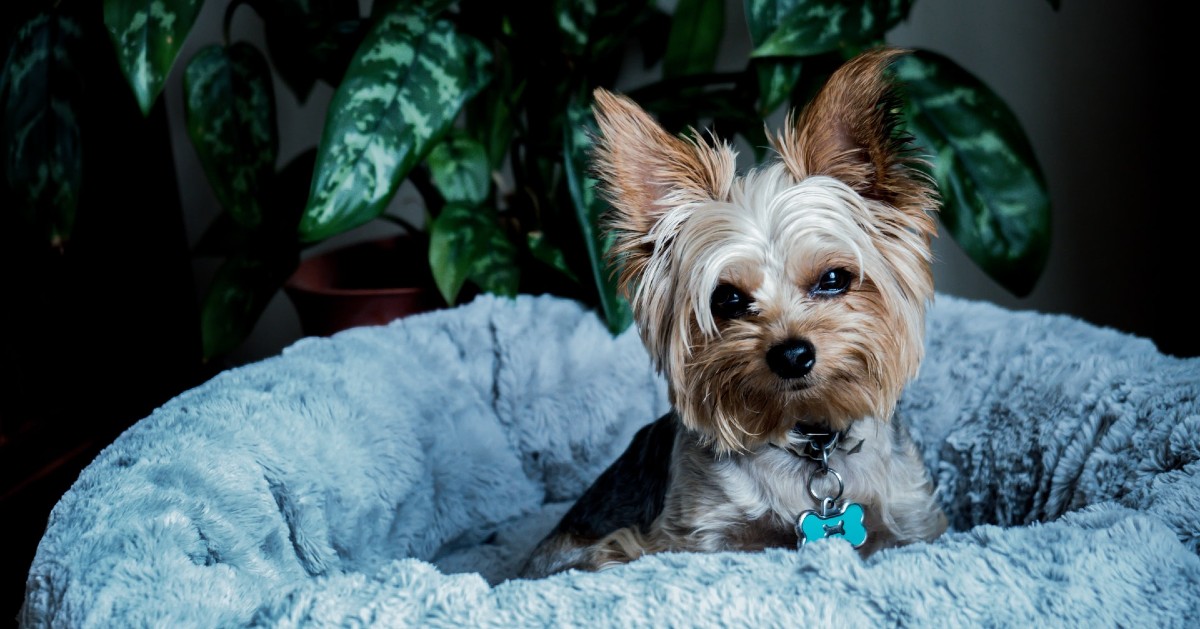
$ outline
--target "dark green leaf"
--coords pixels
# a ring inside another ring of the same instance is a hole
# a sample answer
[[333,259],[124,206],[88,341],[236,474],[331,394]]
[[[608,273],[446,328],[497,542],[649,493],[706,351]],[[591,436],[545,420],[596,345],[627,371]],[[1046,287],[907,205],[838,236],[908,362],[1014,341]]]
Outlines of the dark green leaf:
[[457,202],[446,205],[429,226],[429,260],[433,276],[440,292],[448,304],[454,304],[463,285],[470,278],[484,290],[501,294],[515,294],[518,278],[515,263],[515,250],[508,241],[498,223],[496,213],[486,207],[471,207]]
[[[640,34],[649,22],[665,26],[670,23],[659,18],[664,14],[654,0],[608,0],[597,3],[598,11],[590,26],[588,56],[591,63],[595,65],[602,59],[620,60],[628,49],[629,43]],[[664,42],[663,31],[659,31],[660,40]],[[647,50],[648,55],[658,54]]]
[[301,102],[306,100],[316,80],[321,79],[333,86],[339,85],[346,67],[365,33],[366,21],[359,19],[358,3],[345,0],[248,0],[262,19],[267,43],[273,65],[280,77]]
[[416,5],[419,9],[423,10],[424,14],[430,17],[435,17],[459,0],[378,0],[372,2],[370,16],[372,21],[376,21],[381,16],[394,8],[399,3],[406,3],[412,5]]
[[[846,62],[846,57],[840,52],[832,52],[803,58],[803,69],[796,83],[792,88],[791,97],[791,106],[793,110],[800,110],[810,102],[827,82],[834,72]],[[758,61],[782,61],[786,58],[777,58],[769,59],[765,58]],[[796,58],[790,59],[794,61],[800,61]]]
[[800,78],[803,63],[798,59],[784,58],[772,59],[756,59],[753,64],[757,75],[759,87],[759,104],[758,115],[765,118],[789,101],[793,90]]
[[[758,161],[766,154],[768,143],[762,118],[757,112],[755,101],[756,90],[739,83],[727,88],[709,90],[694,98],[682,99],[672,97],[671,93],[679,93],[674,89],[663,90],[659,87],[669,86],[669,81],[647,86],[649,90],[632,92],[628,95],[654,115],[667,130],[674,133],[686,133],[689,127],[698,128],[698,121],[711,120],[707,128],[721,138],[732,140],[735,135],[742,135],[754,150]],[[754,75],[744,74],[741,78],[751,81],[755,80]]]
[[480,247],[472,230],[476,212],[471,207],[455,204],[451,204],[444,207],[441,212],[428,226],[429,236],[429,261],[436,285],[447,304],[455,305],[459,292],[469,276],[472,265]]
[[648,70],[652,68],[666,56],[667,39],[661,35],[665,32],[670,32],[672,16],[656,7],[652,10],[647,12],[645,17],[630,36],[637,41],[642,52],[643,60],[643,67]]
[[219,213],[208,226],[197,242],[193,249],[193,255],[200,257],[223,257],[231,254],[243,248],[249,240],[250,231],[233,219],[229,211],[225,210]]
[[[508,99],[503,97],[498,97],[491,101],[494,105],[489,110],[490,114],[488,118],[490,123],[486,128],[484,137],[488,159],[489,167],[496,170],[501,167],[507,154],[514,131],[513,115]],[[515,97],[519,97],[519,92]]]
[[534,258],[557,270],[573,281],[578,282],[578,278],[570,268],[562,249],[556,246],[540,231],[534,231],[527,234],[528,247]]
[[747,0],[747,19],[756,48],[752,53],[752,57],[791,56],[807,56],[840,49],[853,49],[882,39],[885,33],[907,16],[914,0]]
[[359,48],[331,102],[319,148],[316,171],[300,227],[301,240],[318,241],[354,228],[380,215],[411,168],[420,161],[452,125],[463,105],[491,79],[486,68],[491,55],[478,41],[456,32],[449,21],[428,21],[418,7],[401,3],[378,22]]
[[557,24],[562,34],[566,53],[574,55],[579,55],[584,51],[589,41],[589,31],[597,13],[597,0],[554,0],[553,9]]
[[598,132],[595,120],[589,107],[573,104],[568,111],[568,123],[564,129],[564,166],[567,176],[569,189],[588,251],[588,255],[604,315],[610,329],[614,334],[625,330],[632,322],[632,314],[628,303],[619,293],[614,275],[608,272],[605,254],[613,244],[613,237],[603,231],[601,219],[608,206],[595,192],[596,181],[587,175],[588,153],[591,146],[591,135]]
[[[512,297],[518,293],[520,277],[516,248],[508,239],[502,229],[485,229],[482,235],[486,237],[482,250],[471,266],[469,279],[482,290],[493,294]],[[494,220],[490,225],[495,225]]]
[[201,307],[201,326],[203,353],[206,360],[223,355],[237,348],[249,335],[271,299],[277,294],[286,279],[297,266],[298,256],[276,257],[267,252],[236,254],[225,261],[217,271],[207,291]]
[[760,46],[776,30],[783,16],[804,2],[804,0],[744,0],[744,14],[751,37],[751,41],[754,46]]
[[83,158],[79,114],[83,110],[84,98],[82,77],[75,63],[82,40],[82,29],[79,20],[57,13],[40,13],[19,29],[12,44],[2,73],[3,119],[0,123],[0,147],[3,151],[4,177],[12,201],[24,220],[52,246],[61,247],[71,237],[83,176]]
[[472,206],[478,205],[488,198],[491,181],[488,157],[482,145],[469,137],[452,133],[430,151],[427,160],[434,184],[447,202],[453,203],[457,202]]
[[469,101],[466,107],[466,128],[469,135],[479,140],[484,146],[487,153],[489,166],[493,170],[499,169],[507,156],[515,128],[512,104],[520,101],[526,84],[512,85],[514,67],[502,59],[498,59],[496,65],[499,75],[480,94]]
[[1032,148],[1020,124],[1005,102],[981,81],[949,59],[933,52],[919,51],[898,61],[894,67],[906,93],[905,113],[907,128],[932,155],[933,170],[944,203],[939,217],[957,243],[990,276],[1018,297],[1030,293],[1043,269],[1049,250],[1051,205],[1045,181]]
[[667,39],[667,47],[663,63],[663,76],[667,77],[708,72],[712,70],[717,56],[725,29],[724,0],[680,0],[676,6]]
[[222,257],[232,255],[247,247],[252,237],[268,238],[271,243],[286,243],[297,247],[296,225],[306,200],[308,184],[311,180],[316,149],[312,148],[294,158],[280,171],[265,180],[260,202],[264,210],[264,221],[252,230],[241,225],[226,211],[221,212],[205,231],[193,249],[193,255],[200,256]]
[[103,0],[104,21],[117,52],[119,64],[134,93],[143,113],[147,115],[162,89],[183,43],[190,31],[204,0]]
[[279,238],[298,244],[297,225],[304,209],[307,198],[308,184],[312,181],[317,150],[313,147],[291,159],[286,165],[267,181],[260,201],[265,213],[263,228],[279,234]]
[[260,187],[273,172],[278,152],[278,134],[275,116],[275,102],[269,67],[261,53],[250,44],[239,42],[227,47],[212,44],[200,50],[187,65],[184,82],[186,123],[189,135],[219,201],[241,225],[252,228],[262,220],[262,210],[259,203]]

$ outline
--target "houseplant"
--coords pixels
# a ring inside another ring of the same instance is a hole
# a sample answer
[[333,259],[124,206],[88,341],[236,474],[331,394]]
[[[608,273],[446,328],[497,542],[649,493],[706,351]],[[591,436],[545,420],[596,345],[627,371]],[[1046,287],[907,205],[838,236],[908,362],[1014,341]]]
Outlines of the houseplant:
[[[409,180],[422,193],[427,220],[411,230],[428,248],[428,272],[449,304],[455,302],[464,286],[497,293],[550,292],[575,298],[601,310],[615,332],[629,324],[628,312],[602,265],[605,238],[597,226],[603,203],[593,192],[586,168],[591,89],[614,86],[632,49],[657,76],[629,93],[673,131],[714,126],[726,137],[741,137],[752,147],[766,146],[761,120],[782,108],[802,105],[841,60],[884,39],[908,15],[914,0],[748,0],[742,5],[754,47],[739,72],[712,72],[726,23],[727,0],[679,0],[669,12],[646,0],[597,3],[587,0],[559,0],[536,7],[479,0],[375,1],[365,16],[353,0],[232,0],[225,9],[227,26],[242,6],[254,11],[265,23],[265,50],[245,42],[215,42],[184,62],[189,133],[224,209],[195,252],[224,260],[209,288],[201,312],[205,353],[210,359],[237,347],[308,247],[380,217],[401,183]],[[1050,208],[1043,178],[1021,127],[1001,99],[950,59],[920,49],[896,67],[907,91],[903,107],[909,131],[934,154],[933,171],[945,196],[941,219],[949,235],[992,277],[1018,296],[1030,291],[1047,254]],[[122,68],[144,112],[151,109],[204,0],[104,0],[105,18]],[[315,149],[278,171],[272,70],[302,98],[318,79],[337,87]]]

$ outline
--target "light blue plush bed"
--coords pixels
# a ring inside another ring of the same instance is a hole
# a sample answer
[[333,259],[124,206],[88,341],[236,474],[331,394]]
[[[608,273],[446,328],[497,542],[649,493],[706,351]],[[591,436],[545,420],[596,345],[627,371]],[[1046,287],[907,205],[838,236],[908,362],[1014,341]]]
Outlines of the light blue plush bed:
[[552,297],[480,298],[465,306],[297,343],[278,356],[228,371],[172,400],[128,430],[90,464],[54,509],[28,576],[23,627],[449,626],[963,626],[1199,626],[1200,612],[1200,360],[1162,356],[1150,342],[1062,316],[1012,311],[940,294],[930,314],[927,358],[919,378],[906,390],[897,415],[921,445],[952,529],[936,542],[880,552],[863,562],[842,539],[765,553],[661,554],[600,573],[566,573],[535,581],[512,579],[526,553],[641,426],[666,410],[665,390],[632,330],[614,339],[594,315],[572,302]]

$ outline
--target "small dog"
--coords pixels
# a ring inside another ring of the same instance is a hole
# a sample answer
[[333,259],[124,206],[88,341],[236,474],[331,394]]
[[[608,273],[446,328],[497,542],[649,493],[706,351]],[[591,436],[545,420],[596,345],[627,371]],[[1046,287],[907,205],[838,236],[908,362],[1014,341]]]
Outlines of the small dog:
[[891,417],[900,394],[922,361],[925,311],[933,296],[930,240],[935,234],[936,191],[905,135],[898,133],[898,99],[885,70],[904,50],[882,47],[859,54],[836,71],[812,102],[771,141],[780,158],[739,178],[734,172],[736,155],[728,143],[670,135],[630,99],[596,89],[597,137],[593,165],[613,212],[610,223],[617,237],[612,254],[644,344],[667,381],[672,411],[640,430],[627,450],[597,479],[530,556],[521,576],[535,578],[568,569],[596,570],[656,552],[746,550],[803,545],[827,537],[844,537],[865,556],[881,548],[936,538],[947,526],[917,449]]

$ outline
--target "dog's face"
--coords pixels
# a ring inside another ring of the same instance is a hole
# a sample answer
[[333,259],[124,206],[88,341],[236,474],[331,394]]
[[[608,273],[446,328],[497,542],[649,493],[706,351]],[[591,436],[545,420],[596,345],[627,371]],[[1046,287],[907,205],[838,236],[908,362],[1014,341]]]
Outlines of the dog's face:
[[598,90],[596,112],[601,131],[593,161],[613,210],[611,225],[617,236],[612,255],[647,349],[667,378],[672,399],[686,425],[706,436],[719,451],[743,451],[769,440],[781,444],[797,422],[842,429],[865,415],[888,419],[905,384],[915,375],[923,354],[924,312],[933,292],[929,240],[934,234],[935,193],[896,131],[895,102],[884,70],[900,51],[876,50],[856,57],[837,71],[810,105],[772,142],[781,159],[739,178],[734,172],[736,156],[727,144],[671,136],[631,100]]

